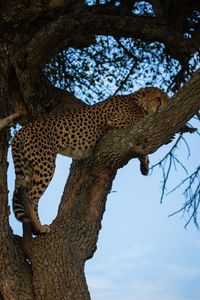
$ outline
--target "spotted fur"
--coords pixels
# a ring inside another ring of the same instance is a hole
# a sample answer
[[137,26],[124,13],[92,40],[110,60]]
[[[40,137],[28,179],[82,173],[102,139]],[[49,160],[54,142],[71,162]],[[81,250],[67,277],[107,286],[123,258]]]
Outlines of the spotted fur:
[[[90,106],[82,108],[71,113],[51,117],[46,120],[36,121],[29,124],[18,131],[14,138],[12,146],[12,152],[15,168],[16,177],[15,188],[13,199],[13,207],[16,218],[23,222],[31,222],[34,233],[46,233],[50,231],[49,225],[41,225],[38,216],[38,202],[51,180],[53,176],[55,168],[55,160],[58,153],[77,159],[83,159],[91,155],[98,139],[107,131],[112,128],[125,128],[138,122],[146,116],[155,112],[163,105],[167,103],[168,99],[167,95],[157,88],[144,88],[132,94],[124,96],[117,96],[111,97],[100,103]],[[148,157],[141,157],[141,168],[144,174],[148,172]]]

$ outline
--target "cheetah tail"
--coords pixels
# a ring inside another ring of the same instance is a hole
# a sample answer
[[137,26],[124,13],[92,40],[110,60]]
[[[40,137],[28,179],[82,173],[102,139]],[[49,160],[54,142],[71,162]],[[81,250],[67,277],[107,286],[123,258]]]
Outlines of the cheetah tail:
[[26,212],[24,206],[25,208],[26,197],[27,189],[24,187],[18,187],[20,188],[15,188],[15,190],[13,196],[13,209],[15,216],[19,221],[27,223],[27,222],[31,222]]
[[15,170],[16,179],[15,182],[15,189],[14,191],[12,205],[13,203],[13,209],[15,216],[19,221],[24,222],[30,222],[29,218],[26,212],[26,198],[27,190],[26,171],[26,166],[27,162],[25,161],[24,148],[23,144],[24,144],[23,138],[20,134],[20,132],[18,132],[15,136],[13,140],[12,149],[12,154]]

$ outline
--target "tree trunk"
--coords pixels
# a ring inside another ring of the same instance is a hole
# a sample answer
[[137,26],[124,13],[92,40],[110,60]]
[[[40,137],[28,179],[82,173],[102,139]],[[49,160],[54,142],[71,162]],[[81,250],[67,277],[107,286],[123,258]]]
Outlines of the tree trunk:
[[35,238],[26,245],[26,251],[32,266],[34,291],[37,299],[53,299],[88,300],[90,298],[85,278],[84,269],[85,261],[93,256],[96,246],[99,231],[101,227],[101,221],[105,207],[106,198],[109,191],[116,172],[110,168],[109,162],[105,163],[100,161],[96,164],[92,159],[87,161],[74,162],[66,185],[57,217],[51,225],[51,232],[44,236],[39,236]]
[[[29,262],[27,261],[22,249],[16,238],[13,234],[12,230],[9,225],[9,219],[10,209],[8,205],[7,169],[8,168],[7,155],[10,136],[8,127],[0,132],[0,193],[1,197],[0,204],[0,293],[3,299],[34,299],[34,291],[32,283],[32,273]],[[11,104],[8,95],[9,61],[9,49],[6,44],[1,43],[0,52],[0,118],[6,117],[11,111]]]

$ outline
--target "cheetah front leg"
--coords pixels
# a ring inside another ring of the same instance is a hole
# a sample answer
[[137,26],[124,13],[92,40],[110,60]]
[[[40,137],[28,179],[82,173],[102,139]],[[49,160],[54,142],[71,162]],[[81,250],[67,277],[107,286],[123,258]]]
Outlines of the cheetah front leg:
[[41,159],[41,161],[40,165],[33,169],[32,185],[30,189],[28,190],[27,195],[27,204],[28,214],[32,224],[34,234],[38,234],[49,233],[51,228],[47,225],[42,225],[39,219],[38,212],[38,206],[39,200],[42,195],[45,191],[51,180],[53,176],[55,168],[55,158],[49,157],[47,162],[47,159]]
[[140,170],[143,175],[147,176],[149,172],[149,160],[148,156],[139,156],[138,158],[140,162]]

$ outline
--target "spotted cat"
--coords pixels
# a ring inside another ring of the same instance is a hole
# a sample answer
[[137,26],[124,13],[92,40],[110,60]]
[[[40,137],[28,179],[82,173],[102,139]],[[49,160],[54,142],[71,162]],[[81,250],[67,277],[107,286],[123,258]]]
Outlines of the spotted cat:
[[[85,107],[70,113],[49,117],[48,119],[32,122],[18,131],[13,140],[12,147],[12,154],[14,162],[16,176],[15,189],[13,197],[13,207],[16,218],[21,221],[31,223],[35,233],[47,233],[51,230],[48,225],[42,225],[38,217],[38,203],[40,198],[46,189],[52,178],[54,173],[56,156],[59,153],[77,159],[83,159],[89,157],[92,153],[97,140],[111,128],[125,128],[138,122],[146,116],[155,112],[169,101],[167,95],[158,88],[142,88],[136,92],[125,96],[115,96],[111,97],[106,100],[94,105]],[[141,157],[141,163],[148,163],[148,157]],[[144,173],[148,171],[144,168]]]

